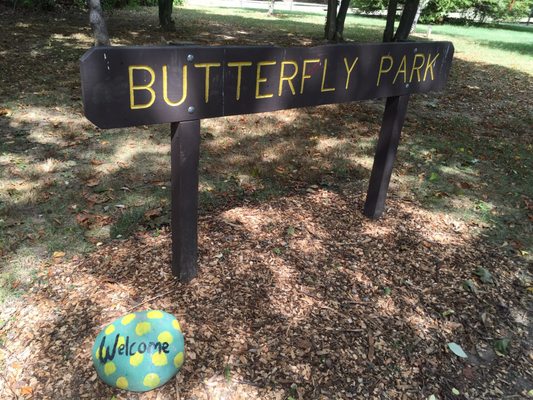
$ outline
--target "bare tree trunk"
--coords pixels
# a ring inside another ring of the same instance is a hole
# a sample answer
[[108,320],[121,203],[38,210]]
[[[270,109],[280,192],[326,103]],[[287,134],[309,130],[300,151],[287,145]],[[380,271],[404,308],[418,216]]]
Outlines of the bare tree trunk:
[[420,17],[421,13],[427,5],[429,1],[430,0],[421,0],[420,2],[415,16],[410,30],[410,33],[414,33],[416,29],[417,24]]
[[109,36],[104,18],[103,17],[103,12],[101,7],[100,0],[87,0],[89,11],[90,22],[95,40],[95,46],[109,46],[110,44]]
[[161,27],[166,30],[171,30],[175,27],[172,18],[173,4],[173,0],[158,0],[159,12],[159,22]]
[[392,42],[394,35],[394,25],[396,16],[397,8],[397,0],[389,0],[387,12],[386,25],[385,30],[384,28],[383,42]]
[[328,0],[327,14],[326,18],[325,31],[325,39],[332,41],[335,38],[336,26],[337,0]]
[[394,41],[402,41],[407,40],[409,33],[417,11],[420,0],[407,0],[403,11],[401,16],[399,25],[397,29],[394,37]]
[[273,16],[274,14],[275,0],[269,0],[269,3],[268,16]]
[[342,0],[340,6],[336,19],[336,34],[335,39],[338,41],[343,41],[343,34],[346,16],[347,16],[347,12],[350,4],[350,0]]

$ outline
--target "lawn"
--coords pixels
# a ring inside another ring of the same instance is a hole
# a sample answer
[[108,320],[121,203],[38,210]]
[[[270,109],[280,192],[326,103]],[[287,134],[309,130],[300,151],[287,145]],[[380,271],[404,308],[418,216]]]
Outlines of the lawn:
[[[522,29],[433,26],[430,40],[451,40],[457,48],[449,83],[445,92],[412,96],[391,184],[386,213],[380,221],[369,221],[361,214],[384,104],[383,100],[203,120],[200,171],[200,276],[187,286],[170,277],[169,198],[169,127],[164,125],[100,131],[82,116],[78,59],[93,43],[85,13],[24,14],[0,7],[0,315],[0,398],[53,398],[211,398],[297,399],[394,398],[518,398],[533,389],[530,364],[533,231],[533,100],[533,32]],[[175,10],[176,33],[158,31],[156,8],[113,11],[108,22],[113,45],[140,45],[176,43],[305,46],[322,44],[323,16],[292,12],[269,17],[263,11],[184,7]],[[139,395],[110,389],[98,381],[89,360],[91,343],[102,326],[128,311],[150,308],[167,310],[182,320],[189,357],[178,380],[151,394]],[[344,36],[350,41],[380,41],[384,24],[382,20],[349,15]],[[470,357],[459,360],[445,344],[459,342]],[[427,26],[419,25],[415,37],[426,41]]]

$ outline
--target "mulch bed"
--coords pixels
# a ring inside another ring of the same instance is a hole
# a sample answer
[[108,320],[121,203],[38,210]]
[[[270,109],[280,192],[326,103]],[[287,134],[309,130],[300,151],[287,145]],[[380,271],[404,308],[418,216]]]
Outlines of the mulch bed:
[[[424,399],[433,394],[439,399],[487,399],[520,398],[533,388],[531,334],[528,328],[531,295],[526,287],[525,275],[531,267],[517,259],[512,259],[470,234],[472,229],[448,215],[426,212],[418,205],[391,197],[385,217],[376,222],[362,216],[363,195],[349,192],[335,192],[315,186],[263,203],[240,202],[201,216],[199,223],[199,276],[187,285],[179,283],[170,273],[170,237],[167,231],[157,236],[152,232],[102,245],[94,254],[71,260],[55,259],[40,269],[38,283],[19,301],[5,307],[0,316],[0,358],[6,366],[6,375],[0,378],[0,398],[71,399],[363,399]],[[105,325],[126,312],[160,308],[177,316],[183,327],[187,350],[186,362],[178,376],[159,389],[141,395],[108,387],[97,378],[89,352],[97,333]],[[493,350],[496,339],[511,339],[508,355],[499,355]],[[469,356],[462,360],[446,348],[449,342],[459,343]],[[482,283],[474,273],[481,266],[492,273],[493,283]]]

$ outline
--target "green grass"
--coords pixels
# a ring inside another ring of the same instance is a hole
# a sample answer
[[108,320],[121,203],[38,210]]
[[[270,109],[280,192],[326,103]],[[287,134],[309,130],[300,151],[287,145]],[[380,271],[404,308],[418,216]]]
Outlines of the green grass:
[[[431,40],[448,40],[454,43],[456,55],[469,61],[484,64],[496,65],[522,72],[532,75],[533,53],[533,30],[527,31],[516,31],[503,28],[494,28],[475,26],[435,25],[431,27],[432,31]],[[418,25],[416,31],[416,36],[425,40],[428,29],[428,25]]]
[[[483,60],[492,64],[512,67],[524,71],[532,68],[527,65],[533,61],[533,29],[513,28],[505,25],[493,27],[448,25],[432,25],[432,40],[448,40],[453,41],[457,52],[471,54],[474,58]],[[283,11],[273,17],[269,17],[264,10],[241,9],[220,7],[216,8],[204,7],[190,8],[186,7],[178,10],[178,18],[181,22],[181,26],[187,26],[192,19],[196,20],[199,14],[209,16],[225,24],[241,26],[245,35],[253,35],[257,32],[271,31],[276,33],[285,32],[290,36],[286,39],[294,45],[304,45],[309,44],[309,38],[313,41],[321,41],[323,36],[324,15],[311,13]],[[373,42],[380,41],[385,24],[384,19],[367,17],[350,14],[346,17],[345,32],[345,38],[350,41],[365,42]],[[418,24],[415,38],[424,39],[428,30],[428,25]],[[276,42],[280,39],[278,35]]]
[[[222,23],[241,27],[239,31],[249,35],[259,32],[271,31],[277,43],[280,39],[279,34],[285,32],[290,40],[294,41],[293,45],[304,44],[310,40],[322,40],[324,29],[324,15],[293,11],[284,11],[276,13],[273,17],[269,17],[264,10],[230,8],[220,7],[214,8],[210,7],[185,7],[177,10],[177,18],[183,22],[181,26],[186,26],[191,19],[197,19],[200,14],[213,18]],[[345,30],[347,38],[363,42],[380,41],[386,21],[380,19],[349,15],[346,17]],[[299,42],[299,38],[304,38],[303,42]]]

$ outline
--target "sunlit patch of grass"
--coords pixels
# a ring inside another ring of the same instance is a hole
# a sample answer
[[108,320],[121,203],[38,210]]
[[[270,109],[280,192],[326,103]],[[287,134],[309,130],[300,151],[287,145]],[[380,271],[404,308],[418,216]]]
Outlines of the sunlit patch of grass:
[[[4,263],[0,263],[0,304],[12,297],[23,293],[26,288],[34,280],[34,272],[40,263],[44,251],[42,247],[38,246],[25,246],[23,245],[13,254],[9,256],[8,260]],[[2,243],[0,238],[0,245]]]
[[122,213],[114,224],[111,228],[110,234],[112,238],[122,237],[126,238],[132,235],[139,227],[144,219],[144,214],[148,209],[148,207],[137,207],[126,210]]
[[36,165],[36,169],[39,173],[44,174],[51,174],[55,172],[57,172],[61,170],[63,165],[63,162],[53,158],[49,158]]

